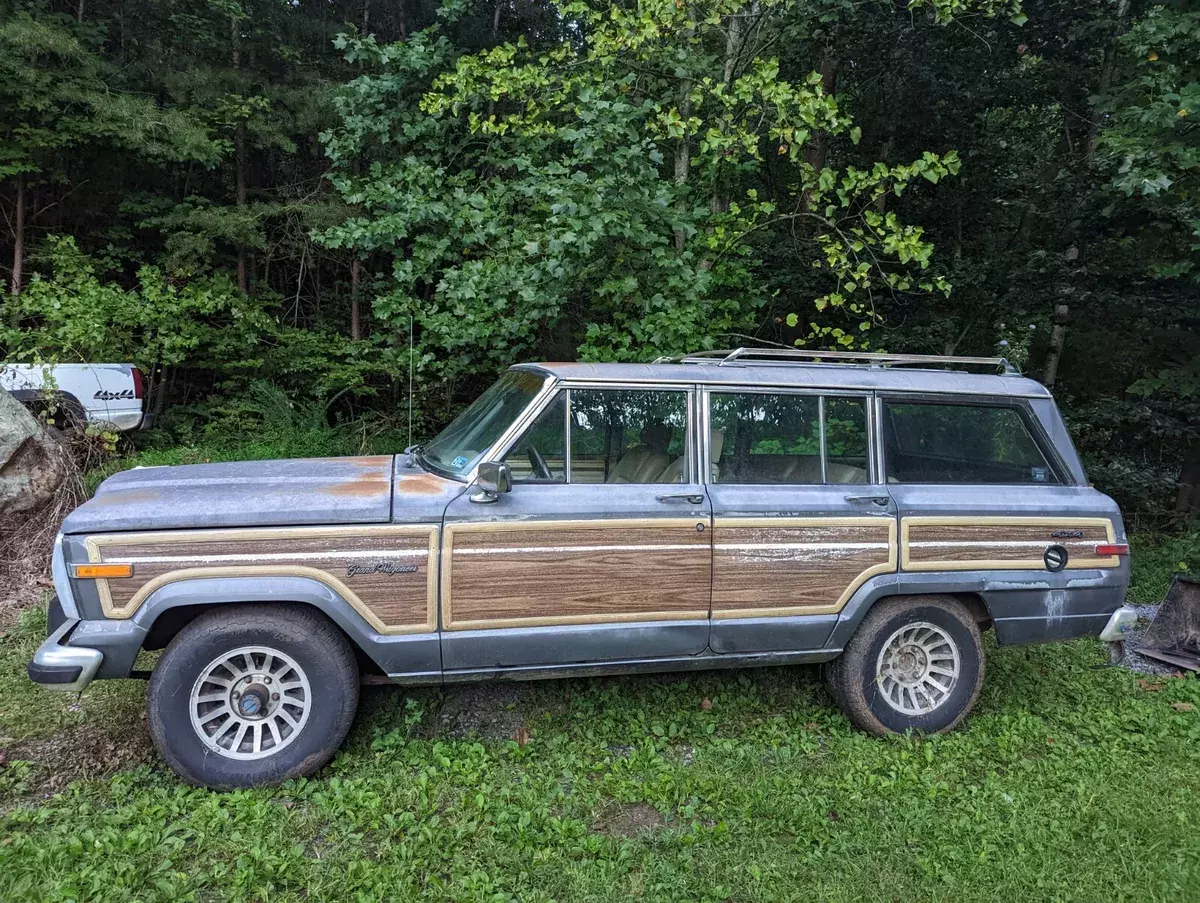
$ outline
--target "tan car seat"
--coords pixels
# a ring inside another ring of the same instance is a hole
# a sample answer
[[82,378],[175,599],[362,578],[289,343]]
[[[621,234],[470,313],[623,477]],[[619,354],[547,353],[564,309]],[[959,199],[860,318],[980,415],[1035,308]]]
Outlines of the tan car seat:
[[667,451],[674,433],[674,429],[658,420],[645,425],[640,434],[641,443],[631,448],[625,453],[609,475],[606,483],[646,483],[657,482],[659,476],[670,461]]
[[[724,430],[711,430],[710,435],[710,444],[709,449],[711,470],[710,475],[710,481],[715,482],[719,481],[719,469],[718,465],[723,451],[724,437]],[[655,481],[661,483],[676,483],[682,481],[685,456],[679,456],[671,461]]]

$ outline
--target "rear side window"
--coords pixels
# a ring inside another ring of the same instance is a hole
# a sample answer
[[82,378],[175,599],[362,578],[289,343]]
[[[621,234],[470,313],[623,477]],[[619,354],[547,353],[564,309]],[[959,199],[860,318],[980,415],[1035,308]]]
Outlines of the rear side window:
[[853,397],[713,392],[710,396],[710,481],[716,483],[759,484],[831,484],[868,482],[868,441],[865,398]]
[[918,483],[1023,484],[1060,482],[1038,445],[1024,416],[1017,407],[956,404],[885,402],[885,423],[886,465],[889,482]]

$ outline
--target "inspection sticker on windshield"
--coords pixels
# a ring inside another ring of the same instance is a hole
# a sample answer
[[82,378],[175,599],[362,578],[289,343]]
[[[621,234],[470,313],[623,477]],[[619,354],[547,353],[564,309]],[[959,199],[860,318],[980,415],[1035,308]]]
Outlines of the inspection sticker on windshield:
[[464,466],[468,463],[468,459],[464,456],[459,455],[454,458],[451,462],[451,466],[455,468],[460,468]]

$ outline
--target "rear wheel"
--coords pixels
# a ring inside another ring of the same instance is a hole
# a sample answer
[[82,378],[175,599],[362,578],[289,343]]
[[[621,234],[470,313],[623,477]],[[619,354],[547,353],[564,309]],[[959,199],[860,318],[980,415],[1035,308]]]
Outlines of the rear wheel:
[[331,759],[349,730],[358,702],[358,670],[353,650],[343,634],[325,616],[299,605],[254,605],[211,609],[186,626],[172,641],[152,674],[148,696],[149,731],[161,755],[175,772],[191,783],[221,789],[276,783],[314,773]]
[[856,727],[874,735],[915,731],[929,733],[946,732],[956,727],[972,708],[980,693],[984,672],[984,657],[979,629],[972,615],[952,597],[917,596],[885,600],[871,609],[840,657],[828,666],[829,687],[840,708]]

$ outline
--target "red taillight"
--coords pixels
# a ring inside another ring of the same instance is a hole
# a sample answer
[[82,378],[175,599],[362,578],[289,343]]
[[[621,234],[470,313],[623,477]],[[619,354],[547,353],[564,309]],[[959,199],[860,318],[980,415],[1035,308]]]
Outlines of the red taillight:
[[1098,544],[1095,549],[1095,554],[1102,557],[1109,556],[1129,555],[1129,547],[1127,543],[1112,543],[1110,544]]
[[141,370],[135,367],[131,369],[134,386],[134,395],[136,399],[142,399],[144,394],[143,376]]

